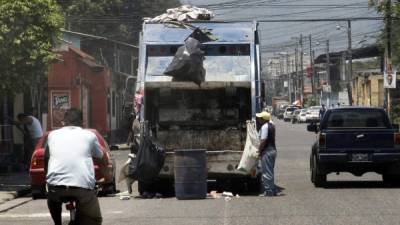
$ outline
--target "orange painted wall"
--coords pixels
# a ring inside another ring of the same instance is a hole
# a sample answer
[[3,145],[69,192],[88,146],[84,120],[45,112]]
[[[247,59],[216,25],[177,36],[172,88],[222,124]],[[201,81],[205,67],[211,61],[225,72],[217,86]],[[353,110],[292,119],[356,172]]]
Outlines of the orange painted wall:
[[[88,91],[88,106],[89,110],[86,116],[90,121],[83,121],[87,125],[86,127],[94,128],[104,135],[108,133],[107,114],[107,91],[109,84],[110,71],[106,68],[99,72],[93,70],[92,68],[82,61],[83,57],[88,57],[83,54],[79,54],[79,52],[68,49],[70,50],[59,53],[60,61],[51,64],[48,77],[48,94],[49,98],[48,111],[48,122],[47,127],[49,131],[56,128],[54,121],[58,121],[61,116],[62,110],[54,110],[53,105],[61,101],[54,101],[52,93],[58,93],[62,95],[65,91],[69,96],[69,106],[76,108],[81,108],[81,102],[83,98],[82,89],[86,88]],[[57,111],[59,114],[53,113]]]

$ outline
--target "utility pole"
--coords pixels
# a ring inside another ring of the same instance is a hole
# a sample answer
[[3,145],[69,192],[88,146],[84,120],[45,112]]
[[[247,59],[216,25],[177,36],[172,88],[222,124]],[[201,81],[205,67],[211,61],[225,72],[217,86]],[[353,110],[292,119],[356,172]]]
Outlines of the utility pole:
[[293,103],[292,102],[291,91],[291,76],[290,67],[289,58],[289,54],[290,53],[286,52],[286,65],[287,71],[286,69],[287,74],[288,86],[288,90],[289,104]]
[[281,56],[280,54],[279,59],[279,68],[280,72],[279,79],[279,87],[283,89],[280,89],[280,92],[282,92],[278,94],[283,95],[285,90],[284,88],[284,84],[282,80],[282,79],[284,75],[282,54]]
[[[386,20],[386,36],[387,41],[386,52],[387,53],[386,58],[387,56],[385,68],[386,75],[393,72],[392,67],[392,50],[391,37],[392,29],[391,31],[392,19],[392,6],[391,0],[387,0],[386,11],[386,16],[385,14]],[[391,108],[391,104],[390,89],[386,88],[385,89],[386,98],[387,106],[387,111],[390,116]],[[392,82],[397,82],[397,79],[395,75],[394,77],[394,81]]]
[[310,33],[309,35],[309,43],[310,59],[311,75],[311,81],[312,93],[313,97],[315,93],[314,80],[314,69],[313,62],[312,45],[312,38]]
[[[329,47],[330,47],[329,44],[329,40],[326,40],[326,82],[327,86],[330,86],[330,61],[329,50],[330,52]],[[326,102],[328,106],[330,103],[330,97],[331,91],[330,89],[327,95],[327,102]]]
[[[294,99],[295,102],[297,99],[297,79],[296,79],[297,77],[295,63],[295,59],[291,59],[291,72],[292,70],[291,74],[292,86],[293,91],[292,91]],[[296,56],[295,57],[296,59]]]
[[[317,78],[317,76],[314,66],[315,51],[313,50],[312,49],[311,57],[312,61],[311,59],[312,65],[311,63],[312,67],[311,65],[312,71],[312,76],[314,79],[313,78],[314,82],[314,92],[313,96],[315,97],[315,94],[317,94],[316,91],[315,78]],[[319,100],[318,104],[321,104],[320,98],[318,98]]]
[[298,96],[299,92],[298,94],[299,88],[299,81],[298,64],[298,44],[295,49],[295,75],[296,73],[295,77],[295,81],[294,84],[295,82],[294,88],[295,86],[295,100],[296,100],[300,99],[298,98],[299,94]]
[[353,105],[352,96],[352,84],[353,80],[352,73],[353,73],[352,68],[352,46],[351,27],[351,20],[347,20],[348,24],[347,30],[348,34],[348,54],[349,66],[349,70],[347,86],[348,92],[349,104],[350,106]]
[[304,35],[300,34],[300,87],[301,85],[300,89],[301,93],[300,94],[301,103],[303,106],[304,94],[304,72],[303,55],[303,36]]

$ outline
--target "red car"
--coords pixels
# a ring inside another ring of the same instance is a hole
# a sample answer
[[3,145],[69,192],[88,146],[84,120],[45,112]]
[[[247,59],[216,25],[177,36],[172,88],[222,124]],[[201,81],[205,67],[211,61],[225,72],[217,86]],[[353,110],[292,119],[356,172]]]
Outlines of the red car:
[[[107,143],[104,139],[96,130],[92,129],[87,129],[95,134],[97,138],[103,152],[103,159],[107,162],[107,166],[100,165],[94,161],[95,171],[96,183],[103,192],[116,192],[116,184],[115,180],[116,166],[115,160],[110,153],[110,149]],[[44,150],[47,145],[47,137],[49,133],[46,133],[38,142],[32,155],[31,163],[30,168],[31,186],[32,190],[32,198],[34,199],[45,196],[46,192],[45,184],[46,184],[45,178],[44,165]]]

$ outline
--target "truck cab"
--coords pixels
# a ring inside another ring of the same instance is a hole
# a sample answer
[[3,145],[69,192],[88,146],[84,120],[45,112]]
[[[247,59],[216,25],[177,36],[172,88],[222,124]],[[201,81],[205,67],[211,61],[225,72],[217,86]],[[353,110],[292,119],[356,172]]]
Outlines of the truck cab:
[[261,110],[260,57],[257,26],[257,22],[192,22],[191,27],[208,29],[217,40],[203,43],[203,49],[205,56],[203,64],[206,72],[205,81],[198,85],[192,82],[180,81],[172,81],[172,77],[162,74],[173,59],[178,48],[183,45],[185,40],[194,30],[188,28],[171,24],[149,23],[144,23],[142,32],[140,36],[139,65],[137,85],[137,92],[143,93],[143,102],[140,108],[140,122],[148,121],[148,132],[156,142],[165,148],[167,153],[165,164],[160,173],[160,177],[173,178],[174,174],[173,158],[174,150],[183,149],[206,149],[207,155],[208,179],[245,177],[250,175],[236,170],[242,155],[246,139],[246,121],[255,119],[255,113]]

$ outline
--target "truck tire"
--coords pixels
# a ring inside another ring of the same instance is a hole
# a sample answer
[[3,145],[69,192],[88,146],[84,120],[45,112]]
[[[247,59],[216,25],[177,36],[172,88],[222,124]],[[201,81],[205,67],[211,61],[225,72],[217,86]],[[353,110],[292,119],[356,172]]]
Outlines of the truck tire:
[[217,190],[221,192],[228,191],[228,192],[232,192],[233,194],[242,193],[245,191],[246,187],[246,180],[243,178],[228,178],[224,179],[218,179],[217,182],[217,186],[218,186]]
[[382,174],[382,178],[384,183],[390,185],[399,186],[400,184],[400,175],[386,174]]
[[261,191],[261,175],[256,176],[258,177],[251,178],[247,178],[246,185],[246,191],[250,193],[260,193]]
[[112,182],[108,184],[105,185],[104,190],[102,194],[106,195],[111,194],[113,194],[117,192],[116,185],[115,177]]
[[327,175],[320,172],[320,166],[317,160],[317,158],[315,154],[312,154],[310,161],[311,179],[311,180],[315,187],[323,187],[326,185]]
[[162,178],[158,178],[156,184],[156,192],[162,194],[163,197],[171,197],[175,196],[174,180],[170,179]]

